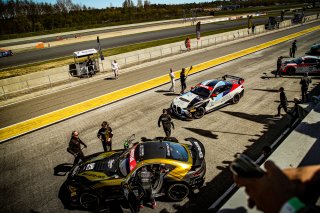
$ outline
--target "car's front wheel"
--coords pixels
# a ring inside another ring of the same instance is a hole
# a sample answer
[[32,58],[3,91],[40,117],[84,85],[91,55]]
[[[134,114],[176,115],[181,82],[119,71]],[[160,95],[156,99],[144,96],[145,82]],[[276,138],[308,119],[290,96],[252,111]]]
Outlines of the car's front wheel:
[[240,94],[238,93],[234,95],[232,99],[232,104],[237,104],[240,100]]
[[201,107],[197,108],[195,112],[193,114],[194,118],[199,119],[203,117],[205,113],[205,108],[204,107]]
[[170,185],[167,191],[167,196],[170,200],[175,201],[181,201],[185,199],[189,194],[190,191],[189,188],[186,184],[180,183],[175,183],[171,185]]
[[96,193],[92,192],[83,192],[80,196],[79,201],[81,206],[86,209],[89,210],[94,210],[98,208],[100,204],[100,198]]

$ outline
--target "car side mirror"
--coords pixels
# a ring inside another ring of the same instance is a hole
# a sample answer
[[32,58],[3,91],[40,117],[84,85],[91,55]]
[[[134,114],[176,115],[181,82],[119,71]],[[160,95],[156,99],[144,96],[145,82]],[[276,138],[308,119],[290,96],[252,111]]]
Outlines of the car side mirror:
[[214,94],[211,94],[212,99],[213,97],[217,97],[217,94],[213,93]]

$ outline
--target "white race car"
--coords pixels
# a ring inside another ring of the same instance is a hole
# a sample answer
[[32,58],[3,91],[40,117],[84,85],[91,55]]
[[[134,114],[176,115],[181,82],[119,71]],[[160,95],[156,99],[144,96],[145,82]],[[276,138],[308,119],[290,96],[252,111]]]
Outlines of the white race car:
[[188,92],[177,97],[172,101],[171,107],[171,111],[176,115],[181,118],[199,118],[203,117],[205,113],[209,112],[221,107],[230,103],[236,104],[244,94],[244,79],[239,77],[228,75],[222,76],[222,80],[209,80],[199,83]]

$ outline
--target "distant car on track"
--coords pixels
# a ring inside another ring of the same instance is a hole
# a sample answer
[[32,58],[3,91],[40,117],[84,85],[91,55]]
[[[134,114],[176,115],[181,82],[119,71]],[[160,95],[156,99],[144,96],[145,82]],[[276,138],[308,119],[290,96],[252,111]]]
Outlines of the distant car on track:
[[307,72],[311,74],[312,73],[320,73],[320,57],[318,56],[302,56],[304,57],[300,57],[292,59],[287,60],[283,60],[282,63],[280,70],[283,74],[294,75],[294,74],[305,73]]
[[81,206],[86,209],[96,209],[104,200],[127,200],[131,210],[136,208],[137,199],[140,195],[139,183],[137,177],[143,166],[149,166],[153,172],[152,190],[155,197],[166,195],[171,201],[180,201],[184,199],[189,195],[190,191],[203,185],[206,171],[205,156],[205,148],[201,142],[193,138],[186,138],[187,143],[179,143],[176,138],[171,138],[158,137],[153,139],[149,139],[143,138],[143,140],[134,144],[131,148],[125,149],[115,150],[108,152],[99,153],[89,156],[83,161],[73,167],[65,184],[70,193],[72,202]]
[[181,118],[199,118],[203,117],[205,113],[209,112],[228,104],[231,103],[235,104],[239,102],[241,97],[244,95],[244,79],[239,77],[228,75],[222,76],[222,80],[209,80],[199,83],[188,92],[177,97],[172,101],[171,107],[171,111],[176,115]]
[[4,57],[13,56],[13,54],[12,50],[0,50],[0,58]]

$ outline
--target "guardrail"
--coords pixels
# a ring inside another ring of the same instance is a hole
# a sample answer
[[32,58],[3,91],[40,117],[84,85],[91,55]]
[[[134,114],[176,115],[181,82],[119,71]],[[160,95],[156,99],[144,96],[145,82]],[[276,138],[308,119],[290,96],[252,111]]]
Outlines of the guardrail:
[[[56,87],[57,85],[66,84],[66,87],[71,87],[78,81],[83,81],[80,83],[86,83],[86,81],[91,81],[91,78],[83,78],[79,79],[71,76],[69,70],[69,66],[64,66],[44,71],[6,79],[0,80],[0,100],[4,100],[24,94],[30,93],[44,88],[48,89]],[[97,76],[111,71],[111,61],[116,60],[122,69],[154,60],[174,55],[183,54],[187,51],[184,42],[177,42],[175,43],[154,47],[113,56],[103,61],[98,61],[101,67],[100,72]],[[203,38],[199,40],[195,39],[191,39],[191,51],[195,49],[201,49],[225,42],[246,37],[248,37],[266,32],[264,24],[255,27],[255,31],[253,34],[252,29],[247,29],[247,28],[209,36]],[[280,22],[278,29],[280,29],[292,26],[291,20]],[[308,22],[317,19],[317,15],[306,17],[305,22]]]

